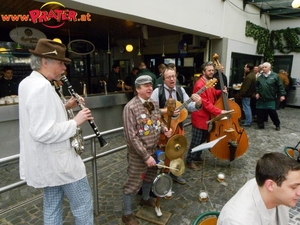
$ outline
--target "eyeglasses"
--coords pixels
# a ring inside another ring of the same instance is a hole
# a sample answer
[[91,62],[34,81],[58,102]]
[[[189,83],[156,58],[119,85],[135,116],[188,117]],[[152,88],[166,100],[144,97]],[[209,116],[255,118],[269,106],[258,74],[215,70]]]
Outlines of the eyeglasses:
[[174,79],[176,79],[176,75],[172,75],[172,76],[165,77],[165,79],[169,80],[173,78]]

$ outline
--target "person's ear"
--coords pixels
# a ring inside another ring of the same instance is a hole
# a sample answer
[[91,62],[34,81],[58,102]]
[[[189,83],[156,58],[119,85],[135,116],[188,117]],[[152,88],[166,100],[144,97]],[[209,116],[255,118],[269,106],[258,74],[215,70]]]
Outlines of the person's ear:
[[273,192],[274,190],[274,188],[276,184],[273,180],[269,179],[267,180],[266,180],[264,185],[268,191]]

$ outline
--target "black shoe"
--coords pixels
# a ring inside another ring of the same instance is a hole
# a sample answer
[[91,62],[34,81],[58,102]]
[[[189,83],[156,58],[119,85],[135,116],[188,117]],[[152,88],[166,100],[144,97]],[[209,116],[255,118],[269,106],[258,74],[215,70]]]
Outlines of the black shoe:
[[241,124],[242,127],[251,127],[251,125],[245,124]]
[[265,129],[265,127],[263,126],[258,126],[257,129]]
[[140,203],[140,205],[144,206],[148,206],[154,208],[155,208],[156,204],[154,200],[155,199],[150,198],[147,200],[143,200],[145,199],[141,198]]
[[188,163],[186,164],[187,168],[191,169],[192,170],[196,171],[200,170],[200,167],[195,164],[196,163],[190,162],[192,163]]
[[203,161],[204,160],[200,157],[192,160],[192,161],[196,163],[202,163]]
[[275,130],[276,128],[276,131],[280,131],[280,126],[276,126]]
[[185,179],[181,178],[183,177],[173,175],[172,173],[171,176],[174,182],[178,183],[182,185],[185,185],[186,183]]
[[126,224],[124,225],[137,225],[139,224],[136,219],[134,215],[132,214],[128,215],[125,216],[124,214],[122,217],[122,221]]

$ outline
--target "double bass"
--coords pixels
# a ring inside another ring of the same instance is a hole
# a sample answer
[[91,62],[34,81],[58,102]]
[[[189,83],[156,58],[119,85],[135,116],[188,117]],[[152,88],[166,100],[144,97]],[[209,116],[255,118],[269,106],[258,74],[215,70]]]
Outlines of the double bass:
[[[215,104],[215,108],[216,107],[222,110],[230,111],[234,112],[221,119],[214,122],[211,130],[208,135],[208,142],[212,141],[225,135],[227,135],[219,141],[219,142],[210,149],[211,153],[216,157],[220,159],[233,161],[235,159],[243,155],[247,151],[248,145],[248,138],[245,130],[240,127],[238,120],[241,116],[241,110],[239,106],[235,101],[229,100],[226,93],[222,92],[222,94]],[[221,71],[218,69],[221,66],[218,60],[218,56],[216,53],[213,57],[215,65],[218,70],[219,79],[221,90],[224,90],[224,83]]]

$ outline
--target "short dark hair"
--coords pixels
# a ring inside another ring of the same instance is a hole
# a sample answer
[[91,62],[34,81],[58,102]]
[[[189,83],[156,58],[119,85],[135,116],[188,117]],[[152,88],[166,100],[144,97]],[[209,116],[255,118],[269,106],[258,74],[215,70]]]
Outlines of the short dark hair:
[[120,65],[118,64],[113,64],[112,68],[115,69],[118,67],[120,67]]
[[167,67],[172,68],[175,70],[176,70],[176,65],[174,63],[171,63],[167,64]]
[[256,167],[255,175],[258,186],[263,186],[266,180],[270,179],[274,181],[278,186],[281,186],[282,182],[285,180],[287,175],[289,171],[296,171],[300,170],[300,163],[299,163],[295,160],[281,153],[277,152],[273,152],[271,153],[267,153],[262,156],[258,161]]
[[137,67],[133,67],[132,70],[133,71],[137,70],[138,72],[139,70],[139,68]]
[[247,63],[246,66],[247,64],[247,69],[248,67],[250,71],[252,71],[254,67],[254,64],[252,63]]
[[6,72],[8,70],[13,70],[12,67],[8,66],[4,66],[3,68],[3,72]]

